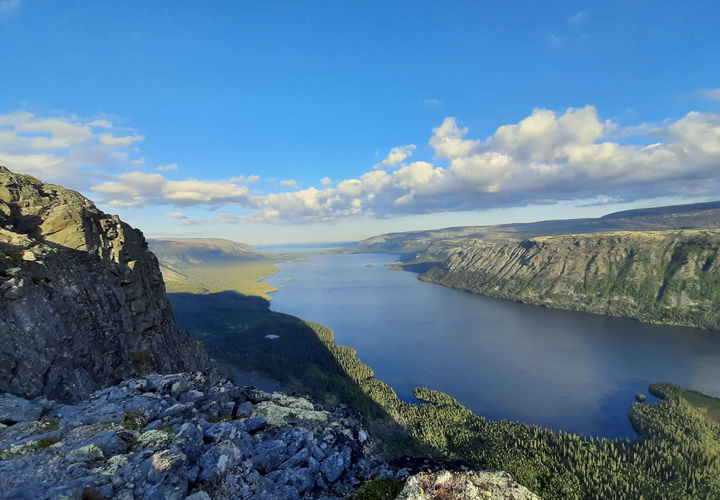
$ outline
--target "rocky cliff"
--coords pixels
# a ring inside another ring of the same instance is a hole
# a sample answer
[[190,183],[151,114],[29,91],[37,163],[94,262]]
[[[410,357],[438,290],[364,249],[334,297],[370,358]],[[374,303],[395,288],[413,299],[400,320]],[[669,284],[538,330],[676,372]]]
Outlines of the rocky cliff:
[[143,234],[120,220],[97,209],[92,202],[78,193],[56,185],[44,184],[29,176],[15,174],[0,166],[0,390],[26,397],[42,395],[61,400],[75,400],[104,385],[117,382],[129,376],[151,371],[166,372],[203,369],[208,365],[204,350],[186,334],[177,330],[156,258],[148,249]]
[[475,293],[552,307],[635,318],[645,321],[669,323],[720,330],[720,230],[686,230],[674,231],[621,232],[540,237],[520,241],[490,242],[480,240],[455,241],[457,246],[443,264],[420,275],[420,279]]

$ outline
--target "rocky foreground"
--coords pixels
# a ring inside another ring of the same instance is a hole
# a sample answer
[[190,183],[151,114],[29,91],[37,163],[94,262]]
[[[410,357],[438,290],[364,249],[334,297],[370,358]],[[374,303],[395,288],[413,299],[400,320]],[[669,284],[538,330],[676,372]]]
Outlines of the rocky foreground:
[[343,407],[329,411],[315,406],[306,399],[237,386],[225,379],[213,384],[201,373],[186,373],[135,378],[93,393],[87,401],[76,404],[60,404],[42,398],[31,401],[8,394],[0,395],[0,418],[5,424],[0,432],[0,497],[21,499],[70,498],[158,499],[247,498],[257,499],[343,497],[368,478],[393,474],[381,461],[372,458],[370,440],[351,411]]
[[[366,481],[379,478],[404,479],[422,463],[427,468],[428,460],[405,467],[401,462],[388,462],[375,455],[373,441],[352,411],[344,406],[332,409],[322,408],[301,397],[237,386],[228,380],[212,381],[199,372],[131,378],[118,385],[96,391],[85,401],[74,404],[57,403],[43,398],[29,400],[6,393],[0,395],[0,499],[49,499],[66,498],[99,499],[290,499],[345,498]],[[437,492],[454,491],[461,496],[444,498],[537,499],[504,472],[482,471],[422,475],[407,482],[400,498],[424,499],[439,498]]]

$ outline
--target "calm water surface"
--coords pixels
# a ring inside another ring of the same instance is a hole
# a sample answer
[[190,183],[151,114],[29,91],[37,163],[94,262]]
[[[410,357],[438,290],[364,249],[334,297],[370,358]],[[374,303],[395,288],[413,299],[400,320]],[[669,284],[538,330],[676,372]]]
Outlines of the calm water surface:
[[720,397],[720,334],[685,328],[643,324],[636,321],[548,309],[474,295],[417,280],[415,273],[387,270],[383,265],[394,261],[394,256],[385,254],[315,255],[305,260],[279,264],[280,272],[266,281],[280,289],[272,294],[272,309],[321,323],[335,330],[336,342],[357,348],[359,358],[371,366],[377,377],[391,385],[402,399],[412,401],[412,388],[422,385],[447,392],[477,413],[491,419],[512,419],[573,432],[611,437],[635,436],[626,415],[637,393],[646,393],[649,383],[670,381]]

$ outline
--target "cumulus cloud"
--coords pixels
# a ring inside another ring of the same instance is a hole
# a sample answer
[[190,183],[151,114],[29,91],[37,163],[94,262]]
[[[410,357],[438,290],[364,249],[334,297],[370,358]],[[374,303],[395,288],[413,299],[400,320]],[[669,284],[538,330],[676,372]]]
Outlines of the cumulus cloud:
[[114,180],[101,183],[90,188],[100,197],[102,202],[109,206],[120,207],[137,206],[151,204],[173,204],[179,206],[201,205],[218,206],[224,204],[237,204],[247,206],[251,205],[247,187],[228,180],[210,181],[191,179],[180,181],[172,181],[165,178],[162,174],[136,171],[117,175]]
[[110,146],[127,147],[135,142],[142,141],[145,137],[135,134],[128,136],[124,136],[120,137],[114,136],[110,134],[104,134],[100,136],[100,140],[102,143]]
[[[342,180],[333,188],[311,188],[291,193],[274,193],[257,199],[258,207],[254,216],[268,220],[329,220],[361,214],[383,217],[403,213],[425,213],[437,211],[479,209],[596,198],[629,201],[666,195],[704,196],[716,193],[720,183],[720,114],[691,112],[680,119],[651,127],[637,127],[625,135],[617,124],[600,118],[595,107],[586,106],[559,112],[538,108],[519,122],[498,127],[492,135],[484,139],[468,138],[468,128],[459,126],[456,118],[448,117],[434,130],[429,142],[435,152],[436,163],[417,161],[404,165],[394,171],[374,170],[353,179]],[[614,142],[608,137],[638,135],[644,131],[652,131],[650,145],[645,134],[637,145]]]
[[715,88],[717,89],[706,89],[702,92],[705,97],[714,100],[720,100],[720,88]]
[[105,169],[110,171],[126,165],[138,165],[144,163],[144,159],[136,157],[136,153],[130,146],[144,138],[130,129],[117,129],[108,120],[93,120],[83,119],[73,115],[68,116],[40,117],[28,112],[0,113],[0,163],[51,182],[66,183],[80,189],[86,189],[95,176],[99,175],[99,171]]
[[409,145],[393,147],[388,154],[376,167],[381,168],[385,166],[392,166],[397,164],[403,161],[410,156],[411,156],[416,147],[413,143]]
[[[221,209],[220,216],[210,220],[237,223],[251,221],[328,221],[357,216],[389,217],[393,215],[493,208],[575,200],[604,200],[631,201],[662,196],[716,196],[720,189],[720,114],[692,111],[675,120],[624,127],[600,117],[596,108],[590,105],[561,112],[538,108],[517,122],[501,125],[486,137],[471,136],[469,128],[450,116],[433,129],[428,142],[435,157],[404,163],[416,147],[412,145],[393,148],[386,159],[393,169],[373,168],[355,177],[331,181],[328,176],[319,180],[320,187],[274,192],[249,191],[247,184],[259,180],[257,175],[215,180],[169,180],[163,170],[149,173],[136,170],[108,174],[90,187],[101,203],[114,207],[157,205]],[[42,175],[95,161],[131,162],[132,148],[112,147],[101,140],[103,134],[111,133],[113,137],[129,137],[97,124],[75,119],[41,119],[28,114],[0,115],[0,160],[18,170]],[[296,187],[295,181],[285,180],[284,187]],[[242,215],[233,214],[233,207],[242,209]]]

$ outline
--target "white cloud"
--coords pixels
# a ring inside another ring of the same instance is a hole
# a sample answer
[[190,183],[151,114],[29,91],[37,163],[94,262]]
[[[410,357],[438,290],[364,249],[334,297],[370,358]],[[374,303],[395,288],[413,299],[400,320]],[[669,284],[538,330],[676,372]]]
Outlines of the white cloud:
[[127,129],[115,129],[110,121],[104,120],[89,120],[72,115],[66,116],[40,117],[28,112],[11,112],[0,116],[0,162],[11,168],[33,175],[47,181],[68,185],[78,189],[87,189],[102,171],[112,172],[125,166],[142,164],[145,160],[129,147],[139,136],[132,131],[133,140],[114,141],[105,137],[107,136],[117,139],[124,137],[115,135],[118,131],[127,134]]
[[92,191],[98,194],[102,202],[110,206],[137,206],[149,204],[173,204],[179,206],[202,205],[218,206],[224,204],[230,204],[251,205],[251,200],[246,186],[242,186],[230,181],[206,181],[191,179],[180,181],[172,181],[165,178],[162,174],[156,173],[151,174],[136,171],[117,175],[114,180],[101,183],[92,187]]
[[110,121],[102,119],[98,119],[91,122],[88,124],[92,127],[107,128],[113,128],[113,124]]
[[173,212],[169,212],[165,214],[167,216],[165,217],[181,219],[185,219],[186,217],[183,212],[179,211],[175,211]]
[[247,178],[247,182],[251,184],[255,183],[260,180],[260,176],[256,174],[252,174]]
[[[494,208],[587,199],[631,201],[669,195],[700,197],[716,196],[720,189],[720,114],[692,111],[679,119],[627,127],[600,118],[595,107],[589,105],[560,112],[538,108],[518,122],[499,126],[488,138],[470,137],[469,129],[450,116],[432,131],[429,141],[435,158],[402,163],[416,149],[413,144],[392,149],[386,160],[398,168],[388,170],[372,168],[356,177],[335,180],[325,177],[319,181],[320,187],[270,193],[250,192],[247,184],[259,180],[257,174],[216,180],[187,179],[174,181],[165,177],[166,166],[150,173],[132,169],[135,149],[111,146],[102,141],[103,134],[121,137],[114,128],[95,133],[89,122],[74,118],[38,118],[28,113],[0,115],[0,163],[47,180],[70,175],[73,187],[85,182],[102,204],[114,207],[161,205],[205,207],[226,214],[211,220],[236,223],[250,221],[329,221],[358,216],[387,217],[391,215]],[[100,177],[86,176],[82,170],[87,164],[99,169]],[[290,179],[279,182],[289,189],[298,184]],[[199,224],[207,219],[183,219],[183,223]],[[232,214],[232,207],[243,208],[243,215]],[[112,171],[118,165],[127,171]],[[640,135],[642,140],[632,143]]]
[[0,13],[13,11],[14,10],[20,5],[20,1],[18,0],[0,0]]
[[454,157],[467,155],[476,145],[477,141],[466,140],[462,138],[467,132],[468,128],[458,128],[455,117],[447,117],[439,127],[433,129],[433,135],[428,143],[434,148],[437,156],[450,158]]
[[702,92],[705,97],[714,100],[720,100],[720,88],[716,88],[714,89],[706,89]]
[[288,180],[281,180],[280,183],[283,187],[295,187],[298,185],[297,181],[290,179],[286,179]]
[[110,134],[104,134],[100,137],[100,141],[104,144],[111,146],[118,147],[127,147],[136,142],[144,140],[144,137],[136,134],[129,136],[116,137]]
[[385,158],[375,167],[380,168],[384,166],[390,166],[395,165],[403,161],[410,156],[411,156],[416,147],[413,143],[409,145],[393,147]]
[[373,170],[356,178],[339,181],[335,188],[309,189],[291,193],[270,194],[257,200],[260,207],[253,217],[268,220],[333,220],[358,214],[380,216],[402,213],[424,213],[451,210],[477,209],[593,198],[629,201],[666,195],[702,196],[715,194],[720,185],[720,114],[691,112],[681,119],[650,127],[633,127],[634,136],[647,130],[657,142],[650,144],[622,144],[608,140],[608,136],[625,135],[617,124],[600,119],[593,105],[559,112],[539,108],[519,122],[498,127],[494,134],[485,139],[467,139],[468,128],[459,126],[454,118],[447,118],[433,132],[430,142],[438,159],[448,164],[440,165],[424,161],[412,162],[392,172]]
[[173,164],[161,165],[160,165],[155,168],[159,171],[170,171],[177,170],[178,168],[178,164],[176,163],[171,163]]

